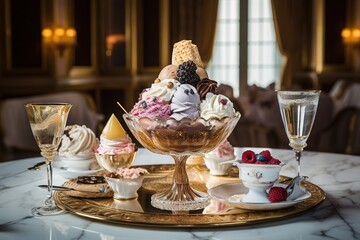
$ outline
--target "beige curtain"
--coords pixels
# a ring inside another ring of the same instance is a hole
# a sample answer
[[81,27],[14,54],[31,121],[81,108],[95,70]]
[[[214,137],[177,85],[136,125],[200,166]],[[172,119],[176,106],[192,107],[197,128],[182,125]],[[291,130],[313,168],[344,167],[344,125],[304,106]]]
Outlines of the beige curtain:
[[203,62],[205,66],[210,61],[214,44],[218,5],[218,0],[171,0],[171,13],[170,17],[171,21],[171,43],[173,44],[183,39],[192,40],[193,43],[197,45]]
[[306,0],[272,0],[272,9],[277,42],[281,53],[284,57],[284,62],[281,79],[275,86],[279,89],[283,89],[290,88],[292,84],[292,77],[294,73],[301,70],[302,66],[302,51],[305,9]]

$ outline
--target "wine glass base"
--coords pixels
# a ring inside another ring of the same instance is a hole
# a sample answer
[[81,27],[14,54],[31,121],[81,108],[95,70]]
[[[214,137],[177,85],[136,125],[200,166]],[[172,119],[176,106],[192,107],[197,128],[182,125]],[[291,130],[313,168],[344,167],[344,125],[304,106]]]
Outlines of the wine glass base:
[[57,215],[63,213],[64,211],[63,209],[59,208],[56,206],[46,206],[42,207],[35,207],[31,209],[32,215],[35,216],[48,216]]
[[209,205],[210,201],[210,200],[207,194],[199,191],[193,190],[196,194],[197,196],[190,200],[174,200],[168,197],[166,194],[162,193],[157,193],[151,196],[151,204],[156,208],[163,210],[167,210],[175,212],[188,211],[202,209]]

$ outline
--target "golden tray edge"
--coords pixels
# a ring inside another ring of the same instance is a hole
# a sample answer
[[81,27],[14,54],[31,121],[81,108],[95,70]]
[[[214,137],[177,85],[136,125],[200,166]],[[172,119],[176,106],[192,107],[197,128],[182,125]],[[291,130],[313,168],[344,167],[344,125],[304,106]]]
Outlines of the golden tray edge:
[[[321,188],[311,182],[305,181],[302,185],[312,194],[309,198],[291,207],[277,210],[266,210],[262,211],[256,210],[242,210],[238,213],[220,214],[213,214],[191,213],[186,215],[178,214],[173,214],[169,212],[158,210],[160,212],[137,212],[113,208],[103,202],[113,201],[112,198],[102,199],[99,204],[99,199],[91,199],[71,197],[61,192],[55,192],[54,197],[56,204],[61,208],[71,213],[84,217],[105,222],[119,224],[138,226],[177,228],[201,228],[216,227],[239,226],[269,222],[275,220],[281,220],[302,214],[315,207],[326,199],[326,194]],[[153,173],[156,176],[162,176],[169,174],[170,170],[173,165],[156,165],[140,166],[150,170],[150,180]],[[279,177],[288,182],[291,178],[284,176]],[[150,197],[146,201],[150,205]]]

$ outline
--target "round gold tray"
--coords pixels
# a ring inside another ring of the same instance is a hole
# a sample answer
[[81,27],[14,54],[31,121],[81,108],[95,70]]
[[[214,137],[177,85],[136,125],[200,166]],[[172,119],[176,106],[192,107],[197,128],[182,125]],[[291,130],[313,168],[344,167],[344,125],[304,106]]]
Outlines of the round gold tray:
[[[311,195],[306,200],[291,207],[282,209],[262,211],[250,210],[229,207],[225,212],[217,212],[206,209],[187,213],[174,213],[157,209],[151,206],[151,195],[164,190],[170,187],[173,168],[174,165],[150,165],[142,167],[147,169],[150,173],[144,181],[142,188],[138,192],[140,196],[136,199],[126,201],[116,200],[112,198],[98,198],[92,199],[71,197],[61,192],[56,192],[54,198],[58,206],[74,214],[93,219],[109,222],[123,224],[163,227],[194,227],[198,228],[203,227],[232,226],[245,225],[270,221],[278,220],[291,217],[303,213],[319,204],[324,200],[326,196],[323,190],[319,187],[307,181],[303,182],[303,185]],[[232,168],[228,177],[216,177],[209,175],[206,167],[192,166],[187,170],[192,188],[207,192],[207,189],[223,183],[239,182],[237,168]],[[292,179],[285,176],[280,176],[279,181],[285,183]]]

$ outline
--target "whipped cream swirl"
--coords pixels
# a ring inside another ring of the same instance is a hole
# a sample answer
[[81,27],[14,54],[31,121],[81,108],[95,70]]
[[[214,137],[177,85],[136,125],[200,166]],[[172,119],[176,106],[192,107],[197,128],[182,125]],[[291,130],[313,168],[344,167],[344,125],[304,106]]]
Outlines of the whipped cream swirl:
[[145,100],[149,97],[157,97],[162,98],[165,102],[169,103],[174,94],[180,84],[180,82],[174,79],[165,79],[165,80],[158,82],[156,82],[152,84],[151,88],[146,89],[141,95],[141,100]]
[[61,143],[59,151],[59,156],[63,158],[73,159],[74,160],[79,159],[77,160],[93,159],[95,150],[98,146],[99,142],[94,133],[91,129],[84,126],[75,125],[71,125],[66,127],[64,131],[64,135],[62,136]]
[[225,96],[220,94],[218,96],[210,92],[206,94],[206,98],[201,102],[200,107],[200,116],[205,119],[207,120],[213,117],[220,119],[233,116],[235,113],[233,106],[233,104],[230,100],[230,99]]

